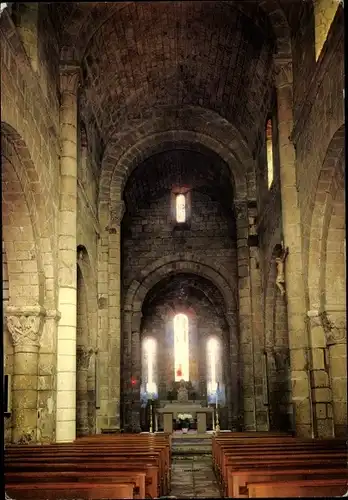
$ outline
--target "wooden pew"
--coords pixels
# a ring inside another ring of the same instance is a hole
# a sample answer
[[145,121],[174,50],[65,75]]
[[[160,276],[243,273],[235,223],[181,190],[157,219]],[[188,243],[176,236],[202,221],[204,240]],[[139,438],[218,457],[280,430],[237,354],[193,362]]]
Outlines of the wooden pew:
[[141,472],[127,471],[98,472],[83,472],[83,473],[75,471],[61,472],[23,472],[5,473],[5,481],[7,485],[29,483],[59,483],[63,482],[68,483],[90,482],[97,483],[129,483],[133,484],[133,498],[138,499],[143,499],[146,495],[145,489],[146,479],[146,472]]
[[309,462],[315,466],[326,464],[342,469],[347,459],[347,451],[345,441],[341,439],[319,440],[305,440],[296,438],[286,439],[274,437],[268,438],[260,437],[256,438],[240,439],[236,438],[229,440],[216,438],[215,449],[215,466],[223,489],[228,496],[239,496],[240,492],[238,482],[234,480],[240,470],[246,469],[250,470],[268,467],[272,470],[274,467],[288,469],[303,467],[307,467]]
[[[126,471],[131,472],[146,472],[145,494],[152,497],[168,493],[169,483],[166,477],[170,468],[170,449],[168,436],[138,435],[115,436],[90,437],[80,439],[73,443],[49,445],[38,445],[22,447],[16,445],[8,447],[5,456],[6,469],[8,473],[28,473],[35,472],[40,474],[53,473],[64,473],[69,472],[76,473],[75,479],[79,481],[78,476],[83,479],[83,472],[98,474],[98,482],[111,480],[102,477],[104,472],[111,476],[115,471],[115,481],[117,481],[116,475]],[[45,481],[51,481],[48,477]]]
[[247,466],[246,470],[228,471],[228,483],[227,496],[234,498],[248,498],[248,490],[247,485],[251,485],[252,483],[295,480],[307,479],[336,478],[347,478],[347,468],[342,466],[326,467],[321,463],[316,466],[310,465],[310,467],[300,467],[285,465],[278,467],[273,467],[267,470],[264,465],[250,469],[250,466]]
[[43,478],[46,473],[55,472],[65,473],[69,471],[79,473],[83,479],[85,473],[93,473],[96,477],[103,476],[106,472],[111,474],[114,472],[119,473],[124,471],[137,472],[145,472],[146,476],[145,485],[145,497],[155,498],[161,495],[158,477],[158,467],[152,463],[140,462],[124,463],[106,463],[102,464],[93,462],[86,464],[65,461],[67,462],[55,464],[56,463],[47,464],[40,462],[26,464],[25,462],[13,465],[5,465],[5,480],[7,473],[39,473]]
[[17,500],[59,500],[63,498],[66,500],[74,500],[81,497],[85,500],[109,499],[108,500],[133,498],[133,486],[127,483],[121,484],[109,484],[81,483],[77,485],[76,483],[69,483],[61,484],[19,484],[6,487],[7,494],[11,497]]
[[348,483],[347,478],[335,478],[331,479],[319,479],[297,480],[281,481],[261,483],[255,483],[248,485],[248,494],[249,498],[256,498],[271,497],[275,498],[292,497],[328,497],[341,496],[347,491]]

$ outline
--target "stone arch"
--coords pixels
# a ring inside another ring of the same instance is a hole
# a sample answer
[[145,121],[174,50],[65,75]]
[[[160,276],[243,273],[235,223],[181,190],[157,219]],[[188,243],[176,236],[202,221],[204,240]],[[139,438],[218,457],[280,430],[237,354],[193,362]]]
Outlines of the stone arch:
[[315,31],[315,48],[316,60],[318,60],[329,33],[331,25],[335,17],[337,11],[342,7],[339,0],[335,1],[329,0],[313,0],[314,11]]
[[117,203],[121,201],[124,186],[132,170],[148,157],[166,147],[165,144],[173,146],[177,143],[189,143],[195,146],[204,146],[217,154],[228,164],[234,184],[236,196],[240,199],[245,199],[247,195],[253,196],[252,187],[248,188],[250,182],[253,178],[253,159],[245,143],[234,126],[212,111],[191,106],[180,108],[164,108],[157,111],[158,116],[150,121],[144,123],[134,132],[118,137],[108,144],[103,157],[99,196],[99,215],[105,206],[109,209],[109,203]]
[[202,276],[212,282],[218,289],[221,293],[225,301],[226,313],[236,310],[237,305],[236,300],[237,291],[225,278],[228,274],[227,270],[221,265],[217,265],[213,268],[201,258],[196,258],[193,253],[192,254],[176,255],[165,256],[146,267],[140,274],[139,279],[132,282],[127,291],[123,304],[124,310],[130,310],[134,312],[140,312],[144,299],[153,286],[166,276],[179,272],[185,272]]
[[309,309],[318,311],[324,309],[325,291],[325,279],[326,249],[333,202],[337,193],[337,189],[341,182],[335,178],[339,178],[343,175],[344,133],[344,126],[341,126],[334,135],[331,140],[320,172],[315,193],[314,205],[311,218],[309,242],[307,284],[308,289]]
[[9,281],[9,303],[16,306],[39,305],[44,306],[46,292],[45,287],[45,277],[40,244],[40,224],[38,212],[38,208],[32,187],[38,188],[39,182],[34,166],[31,161],[27,148],[16,132],[5,124],[2,128],[4,132],[2,136],[2,190],[3,194],[2,209],[3,237],[6,252]]
[[[238,326],[233,322],[229,322],[230,317],[235,317],[237,306],[237,289],[223,277],[229,275],[224,267],[218,264],[215,269],[201,258],[197,258],[194,254],[183,254],[166,256],[145,267],[139,275],[129,286],[123,301],[123,336],[125,343],[125,365],[126,378],[130,379],[131,365],[137,379],[139,371],[137,367],[140,363],[139,341],[142,316],[142,305],[147,295],[154,286],[164,278],[177,273],[186,273],[200,276],[210,281],[220,292],[225,303],[225,312],[229,327],[229,342],[232,355],[230,362],[230,371],[234,370],[234,376],[230,389],[230,422],[237,421],[239,408],[239,371],[238,367],[239,357]],[[134,429],[139,428],[137,407],[128,402],[126,412],[128,423]],[[133,401],[137,401],[137,387],[129,388],[126,380],[123,386],[123,397],[129,401],[132,396]]]

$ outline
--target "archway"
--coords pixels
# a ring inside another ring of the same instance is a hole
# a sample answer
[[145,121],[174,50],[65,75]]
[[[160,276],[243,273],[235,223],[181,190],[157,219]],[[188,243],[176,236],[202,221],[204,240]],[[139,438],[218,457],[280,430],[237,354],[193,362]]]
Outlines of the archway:
[[[47,303],[47,295],[45,277],[40,242],[40,223],[38,205],[34,197],[28,177],[30,169],[35,178],[36,174],[25,145],[16,132],[4,123],[2,141],[2,169],[1,173],[2,187],[2,211],[3,249],[6,265],[5,271],[6,301],[4,312],[6,319],[6,337],[8,341],[7,350],[8,360],[8,369],[12,371],[12,385],[11,389],[12,411],[8,427],[12,427],[11,438],[13,442],[35,442],[41,438],[40,415],[38,408],[38,386],[40,341],[44,323],[45,310],[43,306]],[[24,403],[22,394],[25,378],[26,374],[32,381],[31,390],[27,391]],[[10,332],[12,348],[9,344],[10,336]],[[22,162],[26,157],[27,163]],[[20,150],[24,158],[19,155]],[[40,196],[36,199],[40,202]]]
[[317,430],[326,435],[332,433],[332,427],[336,436],[345,435],[347,412],[347,400],[346,389],[347,383],[346,354],[346,310],[345,287],[346,280],[345,269],[345,213],[344,190],[344,130],[342,126],[332,137],[319,177],[315,195],[311,224],[309,245],[308,268],[308,283],[309,313],[311,324],[311,338],[313,355],[322,360],[320,365],[316,366],[316,370],[321,372],[320,384],[313,381],[313,391],[322,388],[324,383],[330,394],[330,388],[333,395],[320,402],[326,406],[325,414],[316,412],[314,416]]

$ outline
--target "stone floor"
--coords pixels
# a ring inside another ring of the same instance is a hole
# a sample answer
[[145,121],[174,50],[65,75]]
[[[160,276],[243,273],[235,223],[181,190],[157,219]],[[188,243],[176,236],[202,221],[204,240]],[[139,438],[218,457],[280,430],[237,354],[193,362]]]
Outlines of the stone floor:
[[220,498],[221,496],[218,484],[216,480],[215,475],[212,469],[212,459],[211,455],[199,455],[195,456],[176,456],[172,457],[172,472],[171,491],[170,495],[179,498],[185,498],[189,497],[202,498],[206,497],[215,498]]

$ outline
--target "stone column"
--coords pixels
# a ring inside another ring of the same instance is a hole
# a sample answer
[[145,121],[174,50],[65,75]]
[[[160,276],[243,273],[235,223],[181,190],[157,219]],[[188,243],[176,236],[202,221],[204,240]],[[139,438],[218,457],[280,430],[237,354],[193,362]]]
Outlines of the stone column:
[[256,431],[256,398],[254,380],[254,347],[253,332],[252,309],[252,291],[250,275],[250,254],[248,244],[248,238],[249,232],[248,225],[248,206],[246,201],[236,201],[235,205],[237,232],[238,277],[239,308],[240,356],[240,396],[243,403],[241,410],[243,416],[241,424],[245,431]]
[[77,199],[77,89],[79,77],[79,68],[67,65],[61,68],[60,88],[61,92],[60,127],[61,154],[60,163],[60,210],[59,233],[59,287],[58,308],[61,314],[61,318],[58,325],[57,352],[57,397],[56,438],[57,442],[70,442],[75,440],[76,434],[76,325],[77,283],[76,251],[77,245],[76,235]]
[[115,429],[120,429],[120,405],[121,383],[120,375],[121,357],[121,223],[125,210],[124,202],[121,201],[111,207],[109,234],[109,262],[108,266],[109,282],[108,290],[109,298],[109,311],[108,364],[108,374],[109,380],[107,417],[108,415],[108,428]]
[[228,372],[229,383],[228,398],[229,402],[228,415],[228,429],[237,431],[238,427],[240,404],[239,375],[239,357],[238,334],[238,329],[237,314],[234,312],[228,312],[226,316],[229,327],[229,341]]
[[132,325],[131,348],[131,379],[132,387],[131,391],[132,395],[131,400],[131,428],[132,432],[140,432],[140,411],[141,407],[140,396],[141,374],[141,355],[140,332],[142,313],[138,311],[139,312],[133,312]]
[[323,315],[323,321],[327,344],[329,352],[329,369],[331,382],[334,426],[334,433],[336,437],[344,437],[347,433],[347,345],[346,322],[346,309],[332,308],[329,305]]
[[309,320],[311,347],[312,354],[311,375],[311,385],[314,419],[313,423],[314,435],[317,437],[333,437],[334,433],[332,407],[332,394],[330,384],[328,360],[325,334],[322,321],[322,315],[316,310],[312,310],[307,313]]
[[43,326],[43,318],[45,311],[40,306],[22,307],[8,306],[6,312],[8,329],[12,336],[14,351],[12,386],[12,410],[13,414],[12,419],[13,426],[12,433],[12,442],[22,444],[36,443],[38,436],[38,368],[40,340]]
[[296,181],[296,170],[295,151],[290,139],[293,126],[292,73],[292,63],[290,59],[275,58],[275,67],[278,113],[278,128],[282,221],[284,242],[284,246],[289,248],[289,254],[285,263],[286,297],[287,303],[292,393],[292,399],[296,431],[297,435],[303,437],[313,437],[313,424],[312,405],[309,374],[310,358],[308,333],[306,319],[305,297],[302,262],[302,241],[300,211]]
[[98,353],[98,349],[93,349],[91,357],[88,368],[87,381],[88,405],[88,421],[89,435],[95,434],[96,430],[96,357]]
[[91,357],[93,353],[93,349],[86,346],[77,346],[77,352],[76,397],[76,432],[77,436],[85,436],[89,434],[88,415],[88,370]]

